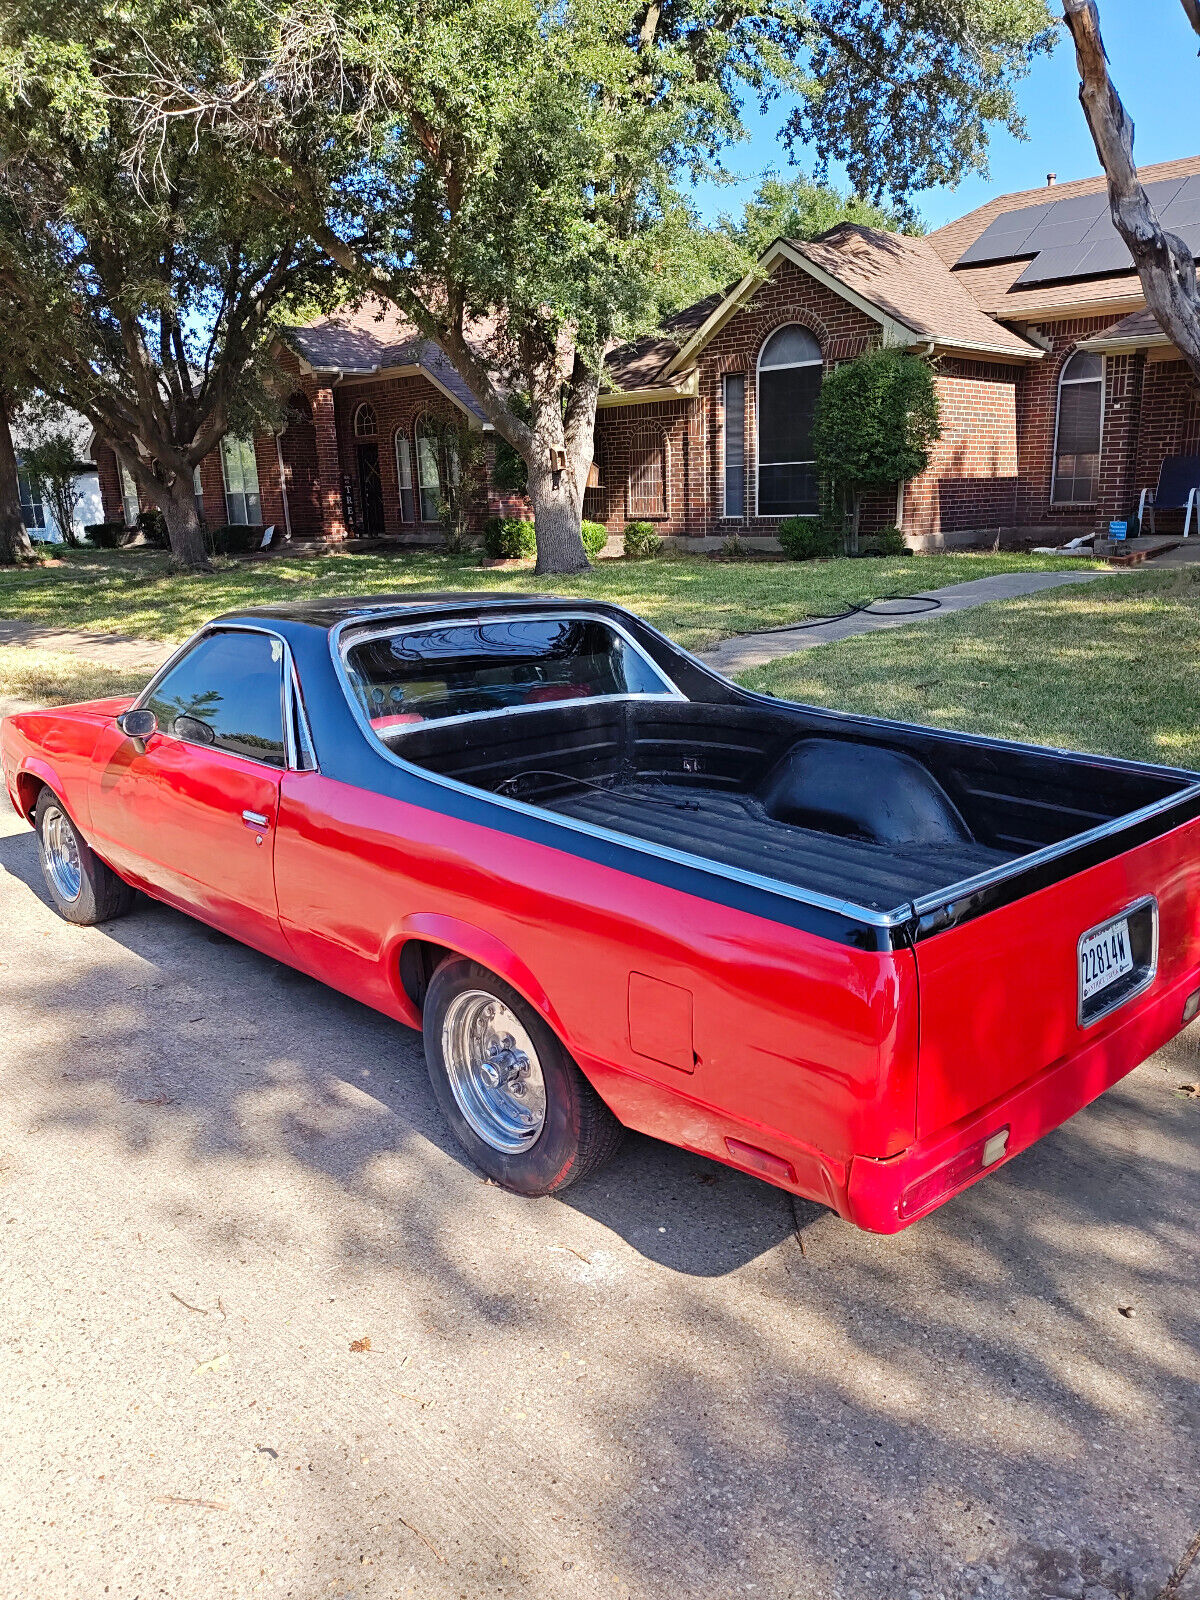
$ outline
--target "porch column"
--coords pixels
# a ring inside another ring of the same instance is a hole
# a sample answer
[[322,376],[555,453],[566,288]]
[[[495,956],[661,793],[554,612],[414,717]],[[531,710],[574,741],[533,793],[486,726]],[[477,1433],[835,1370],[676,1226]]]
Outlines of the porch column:
[[1134,480],[1138,450],[1142,394],[1145,365],[1145,351],[1107,356],[1105,360],[1104,406],[1096,533],[1107,534],[1109,520],[1128,520],[1131,524],[1136,514],[1136,487]]
[[323,537],[330,540],[343,540],[349,537],[343,514],[342,475],[338,447],[334,398],[331,387],[318,385],[312,393],[312,409],[315,440],[319,497]]

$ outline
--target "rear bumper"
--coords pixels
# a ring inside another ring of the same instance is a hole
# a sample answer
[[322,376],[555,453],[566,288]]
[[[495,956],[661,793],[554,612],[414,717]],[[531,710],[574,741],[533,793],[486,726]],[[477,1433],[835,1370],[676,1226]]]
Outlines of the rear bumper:
[[[933,1210],[1052,1131],[1143,1062],[1182,1029],[1184,1000],[1200,985],[1200,969],[1195,969],[1152,999],[1133,1002],[1128,1015],[1081,1051],[1050,1066],[1025,1084],[946,1131],[922,1140],[897,1156],[885,1159],[857,1156],[852,1159],[845,1196],[846,1216],[857,1225],[872,1232],[895,1233]],[[1003,1156],[983,1167],[971,1155],[1006,1127],[1009,1131]]]

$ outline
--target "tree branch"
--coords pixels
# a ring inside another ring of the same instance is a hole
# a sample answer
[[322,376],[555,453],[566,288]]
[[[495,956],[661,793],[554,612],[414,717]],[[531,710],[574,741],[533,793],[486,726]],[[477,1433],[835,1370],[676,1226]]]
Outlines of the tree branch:
[[[1112,220],[1133,257],[1149,306],[1162,329],[1200,379],[1200,305],[1194,256],[1181,238],[1165,232],[1139,178],[1133,156],[1134,127],[1110,78],[1095,0],[1064,0],[1064,18],[1074,40],[1080,81],[1079,97],[1107,180]],[[1183,0],[1190,18],[1197,0]]]

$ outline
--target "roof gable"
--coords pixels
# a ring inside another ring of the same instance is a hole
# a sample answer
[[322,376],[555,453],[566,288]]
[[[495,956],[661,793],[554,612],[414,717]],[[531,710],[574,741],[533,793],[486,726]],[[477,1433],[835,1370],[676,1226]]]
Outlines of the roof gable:
[[1039,360],[1041,352],[1014,332],[990,319],[959,284],[926,240],[846,222],[812,241],[778,239],[770,245],[750,272],[713,306],[661,373],[665,377],[688,369],[719,330],[747,303],[784,260],[790,261],[879,324],[885,342],[901,346],[931,343],[958,350],[990,354],[1004,359]]

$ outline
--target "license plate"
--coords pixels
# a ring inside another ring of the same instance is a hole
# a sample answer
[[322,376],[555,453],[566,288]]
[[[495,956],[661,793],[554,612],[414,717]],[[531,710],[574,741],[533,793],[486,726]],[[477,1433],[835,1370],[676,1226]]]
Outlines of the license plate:
[[1128,918],[1124,917],[1083,937],[1078,947],[1079,994],[1081,1002],[1085,1003],[1132,971],[1134,966]]

